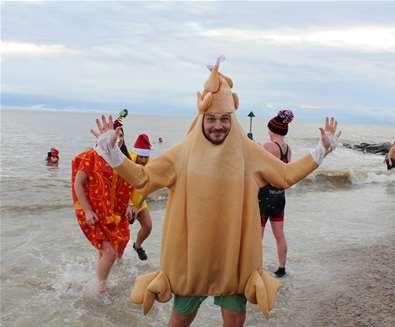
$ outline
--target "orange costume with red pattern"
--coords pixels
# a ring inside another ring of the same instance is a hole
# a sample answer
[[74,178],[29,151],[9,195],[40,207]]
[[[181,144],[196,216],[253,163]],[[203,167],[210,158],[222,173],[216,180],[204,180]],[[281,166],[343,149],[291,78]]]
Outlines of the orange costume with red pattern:
[[[129,225],[128,220],[125,215],[129,200],[132,187],[121,177],[92,149],[79,154],[72,160],[72,191],[74,206],[78,222],[83,232],[88,239],[98,250],[102,249],[103,241],[109,241],[113,249],[121,256],[130,238]],[[75,177],[78,171],[82,171],[87,174],[88,180],[85,186],[85,190],[93,211],[94,211],[99,219],[99,222],[94,225],[87,224],[84,212],[78,200],[74,187]]]

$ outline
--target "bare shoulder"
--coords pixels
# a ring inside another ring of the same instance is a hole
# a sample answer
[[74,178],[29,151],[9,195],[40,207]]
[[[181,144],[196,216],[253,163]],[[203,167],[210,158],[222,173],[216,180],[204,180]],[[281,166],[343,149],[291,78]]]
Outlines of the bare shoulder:
[[279,151],[278,147],[272,142],[268,142],[263,145],[263,146],[265,149],[266,150],[277,157],[279,157],[280,154]]

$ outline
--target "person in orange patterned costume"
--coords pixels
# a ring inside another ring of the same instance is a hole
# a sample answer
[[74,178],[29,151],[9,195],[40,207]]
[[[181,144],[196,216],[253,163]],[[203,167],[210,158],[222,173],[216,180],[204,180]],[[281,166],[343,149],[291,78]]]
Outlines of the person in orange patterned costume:
[[[72,162],[72,192],[75,211],[81,229],[89,241],[99,252],[96,269],[98,282],[97,285],[97,291],[99,295],[104,295],[107,289],[106,284],[107,278],[116,259],[121,256],[130,238],[129,224],[127,216],[129,212],[128,207],[132,187],[121,177],[98,155],[94,149],[90,149],[77,155]],[[123,132],[122,128],[118,140],[118,144],[125,156],[130,157],[124,141]],[[122,126],[122,120],[115,120],[114,127]]]

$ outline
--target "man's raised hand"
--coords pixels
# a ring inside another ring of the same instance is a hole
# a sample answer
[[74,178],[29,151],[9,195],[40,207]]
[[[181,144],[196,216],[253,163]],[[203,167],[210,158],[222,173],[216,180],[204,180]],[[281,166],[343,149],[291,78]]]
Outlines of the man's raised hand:
[[[113,126],[113,120],[111,115],[108,116],[108,120],[103,114],[101,117],[101,122],[99,118],[96,118],[96,123],[98,131],[96,131],[93,129],[90,130],[92,134],[96,137],[97,140],[99,140],[101,136],[109,131],[110,136],[109,138],[111,147],[114,147],[118,137],[120,133],[120,127],[117,127],[114,131]],[[113,131],[115,132],[110,132]]]
[[114,131],[113,126],[113,120],[111,115],[107,118],[102,114],[101,119],[97,118],[96,123],[98,131],[91,129],[91,133],[94,135],[97,140],[95,151],[112,167],[116,167],[120,165],[125,157],[120,150],[116,143],[119,135],[120,135],[120,127],[117,127]]
[[341,136],[341,131],[339,131],[336,135],[337,126],[337,122],[334,117],[329,118],[327,117],[326,116],[324,128],[319,128],[321,135],[321,142],[325,149],[326,154],[327,154],[333,151],[337,146],[339,137]]

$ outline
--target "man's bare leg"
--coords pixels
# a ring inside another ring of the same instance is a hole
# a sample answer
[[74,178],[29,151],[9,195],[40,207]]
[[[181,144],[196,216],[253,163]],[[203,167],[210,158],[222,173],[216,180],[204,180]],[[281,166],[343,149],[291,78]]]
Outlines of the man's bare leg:
[[223,321],[223,327],[240,327],[244,326],[244,324],[246,317],[246,313],[245,311],[241,312],[237,312],[227,308],[221,308],[221,310]]
[[97,261],[97,267],[96,267],[98,283],[97,287],[97,291],[99,295],[106,293],[106,283],[108,276],[115,261],[117,257],[116,253],[108,241],[104,241],[102,250],[100,252],[99,257]]
[[152,221],[149,210],[147,209],[143,209],[142,211],[138,213],[137,219],[139,222],[141,226],[136,239],[135,244],[137,248],[140,248],[145,239],[147,239],[151,232],[152,228]]
[[168,327],[189,327],[191,323],[192,323],[196,316],[198,311],[197,310],[191,314],[189,315],[181,315],[177,314],[173,309],[168,325]]
[[272,221],[271,224],[272,229],[277,245],[277,251],[279,263],[279,267],[285,267],[286,263],[287,253],[287,244],[284,232],[284,222],[276,222]]

